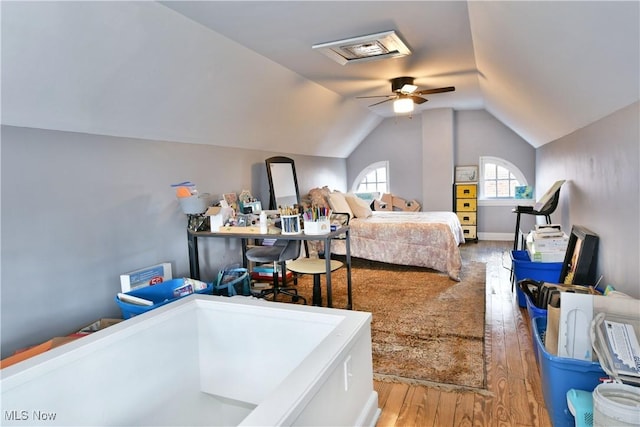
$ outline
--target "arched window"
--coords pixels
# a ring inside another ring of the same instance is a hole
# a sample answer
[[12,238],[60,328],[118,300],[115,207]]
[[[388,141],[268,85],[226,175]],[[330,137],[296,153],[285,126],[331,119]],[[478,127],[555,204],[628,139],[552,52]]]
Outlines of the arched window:
[[528,185],[527,181],[522,172],[513,164],[501,158],[495,157],[484,156],[480,157],[479,198],[486,200],[515,199],[515,187]]
[[363,170],[362,170],[354,182],[351,190],[356,193],[374,192],[378,192],[381,194],[390,192],[388,173],[389,170],[388,165],[388,161],[379,161],[368,166]]

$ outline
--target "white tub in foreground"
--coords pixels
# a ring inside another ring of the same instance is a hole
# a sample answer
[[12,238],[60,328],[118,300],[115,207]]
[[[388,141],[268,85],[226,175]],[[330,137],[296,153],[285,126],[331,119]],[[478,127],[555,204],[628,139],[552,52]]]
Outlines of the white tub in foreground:
[[121,323],[2,370],[0,379],[2,425],[90,425],[219,426],[322,425],[374,425],[379,415],[377,394],[373,389],[370,325],[370,313],[286,304],[240,297],[231,298],[194,295]]

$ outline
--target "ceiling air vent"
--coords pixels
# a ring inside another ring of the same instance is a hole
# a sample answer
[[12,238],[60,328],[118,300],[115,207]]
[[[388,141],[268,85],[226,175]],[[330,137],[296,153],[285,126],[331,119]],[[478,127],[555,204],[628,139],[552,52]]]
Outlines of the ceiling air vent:
[[318,44],[312,46],[313,49],[317,49],[329,57],[342,65],[349,63],[405,56],[411,53],[409,49],[394,31],[388,31],[380,33],[356,37],[348,39]]

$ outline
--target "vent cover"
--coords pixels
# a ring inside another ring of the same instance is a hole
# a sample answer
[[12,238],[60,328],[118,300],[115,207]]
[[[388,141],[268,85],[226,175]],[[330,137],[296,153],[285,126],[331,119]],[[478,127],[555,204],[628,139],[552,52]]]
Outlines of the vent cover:
[[387,31],[380,33],[356,37],[348,39],[318,44],[312,46],[313,49],[317,49],[324,54],[342,65],[349,63],[399,57],[408,55],[411,53],[409,49],[394,31]]

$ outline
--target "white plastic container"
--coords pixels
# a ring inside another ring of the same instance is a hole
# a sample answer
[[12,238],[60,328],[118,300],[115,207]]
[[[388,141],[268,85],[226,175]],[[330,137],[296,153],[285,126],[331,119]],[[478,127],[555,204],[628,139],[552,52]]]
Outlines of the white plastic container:
[[[375,426],[379,414],[377,394],[373,387],[370,322],[371,313],[272,302],[259,299],[193,294],[3,369],[0,373],[0,396],[3,426],[203,426]],[[229,326],[238,331],[252,330],[252,334],[234,333]]]
[[317,235],[328,234],[331,230],[331,225],[329,219],[321,219],[323,220],[311,221],[304,221],[304,233],[308,235]]
[[300,216],[296,214],[296,215],[280,215],[281,221],[281,233],[286,235],[301,234],[300,223]]
[[597,386],[593,392],[593,427],[630,426],[640,426],[640,388],[629,385],[618,383],[604,383]]
[[[593,427],[613,427],[640,426],[640,382],[638,377],[622,374],[620,359],[616,351],[607,344],[608,340],[603,330],[606,320],[632,325],[636,340],[640,339],[640,301],[629,298],[616,298],[616,314],[600,312],[594,316],[591,326],[591,339],[593,348],[597,355],[603,369],[614,381],[600,384],[593,391]],[[625,342],[629,343],[634,341],[632,337]],[[631,346],[631,355],[635,354]],[[629,384],[623,384],[623,380]]]
[[267,234],[268,232],[268,221],[267,216],[265,211],[261,211],[259,217],[260,233],[263,234]]

